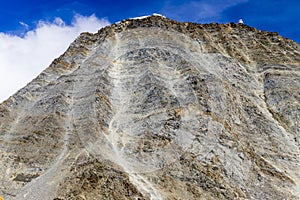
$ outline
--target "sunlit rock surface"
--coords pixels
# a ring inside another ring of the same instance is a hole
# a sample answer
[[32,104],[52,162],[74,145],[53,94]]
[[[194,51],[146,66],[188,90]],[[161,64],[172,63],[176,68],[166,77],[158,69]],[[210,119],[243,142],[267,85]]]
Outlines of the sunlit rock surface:
[[299,45],[274,33],[260,31],[243,24],[213,24],[203,25],[177,22],[160,16],[153,16],[147,18],[126,20],[102,29],[96,34],[83,33],[61,57],[57,59],[33,81],[0,105],[0,195],[6,199],[46,200],[51,199],[228,199],[300,199],[300,103],[300,56]]

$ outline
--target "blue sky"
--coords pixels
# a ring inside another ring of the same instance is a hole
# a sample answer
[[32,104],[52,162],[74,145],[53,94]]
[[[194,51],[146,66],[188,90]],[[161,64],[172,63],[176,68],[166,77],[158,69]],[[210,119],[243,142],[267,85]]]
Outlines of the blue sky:
[[215,22],[223,23],[230,22],[236,22],[239,18],[243,18],[245,23],[260,29],[279,32],[283,36],[288,37],[300,43],[300,0],[232,0],[199,0],[191,1],[187,0],[159,1],[122,1],[110,0],[106,1],[100,0],[96,1],[88,0],[79,0],[75,1],[69,0],[26,0],[11,0],[2,2],[0,8],[0,32],[7,32],[17,34],[22,34],[28,28],[34,29],[39,20],[46,20],[51,21],[56,17],[60,17],[67,23],[71,22],[75,13],[87,16],[94,14],[100,18],[105,18],[113,23],[122,19],[155,13],[161,13],[167,17],[182,21],[189,21],[202,23]]
[[0,0],[0,102],[6,99],[33,79],[52,62],[52,60],[62,54],[73,40],[82,32],[86,31],[91,32],[95,32],[102,27],[119,21],[123,19],[159,13],[169,18],[181,21],[187,21],[201,23],[206,23],[215,22],[220,23],[237,22],[241,17],[245,24],[252,26],[261,30],[265,30],[277,32],[281,35],[300,43],[300,0],[195,0],[175,0],[132,1],[100,0],[96,1],[88,0],[76,0],[78,1],[67,0]]

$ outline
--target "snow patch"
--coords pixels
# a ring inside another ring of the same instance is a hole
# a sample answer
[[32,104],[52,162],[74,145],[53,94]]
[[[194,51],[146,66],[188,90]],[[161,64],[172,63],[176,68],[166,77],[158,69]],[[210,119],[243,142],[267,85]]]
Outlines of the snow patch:
[[147,18],[153,16],[159,16],[165,18],[166,18],[166,17],[160,14],[154,13],[152,15],[142,16],[131,18],[128,19],[142,19]]
[[160,14],[154,13],[151,15],[147,15],[138,17],[130,18],[128,19],[144,19],[148,17],[155,16],[163,17],[166,18],[166,17]]
[[157,13],[153,13],[153,16],[159,16],[165,18],[167,17],[165,16]]
[[[131,18],[128,18],[128,20],[130,20],[143,19],[153,16],[159,16],[165,18],[167,18],[165,16],[160,14],[154,13],[152,15],[148,15]],[[121,22],[125,20],[123,20],[121,21],[115,22],[115,24],[123,23]]]

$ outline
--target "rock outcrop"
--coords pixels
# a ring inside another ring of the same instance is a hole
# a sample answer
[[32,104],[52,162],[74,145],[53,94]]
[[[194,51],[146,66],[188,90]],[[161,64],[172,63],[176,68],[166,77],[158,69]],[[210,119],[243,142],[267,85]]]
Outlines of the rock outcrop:
[[260,31],[243,24],[205,24],[181,23],[159,16],[153,16],[142,19],[129,19],[104,28],[95,34],[83,33],[72,43],[69,49],[28,85],[0,105],[0,195],[7,199],[57,199],[240,199],[300,199],[300,52],[299,45],[274,33]]

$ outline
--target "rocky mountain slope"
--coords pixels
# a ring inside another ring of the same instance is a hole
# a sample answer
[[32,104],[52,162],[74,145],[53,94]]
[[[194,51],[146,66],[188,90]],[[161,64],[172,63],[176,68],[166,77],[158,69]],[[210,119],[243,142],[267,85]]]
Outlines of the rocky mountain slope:
[[0,195],[6,199],[25,199],[29,200],[46,199],[230,199],[300,199],[300,50],[298,44],[275,33],[260,31],[243,24],[205,24],[181,23],[159,16],[153,16],[142,19],[129,19],[104,28],[95,34],[83,33],[71,45],[68,50],[28,85],[0,105]]

